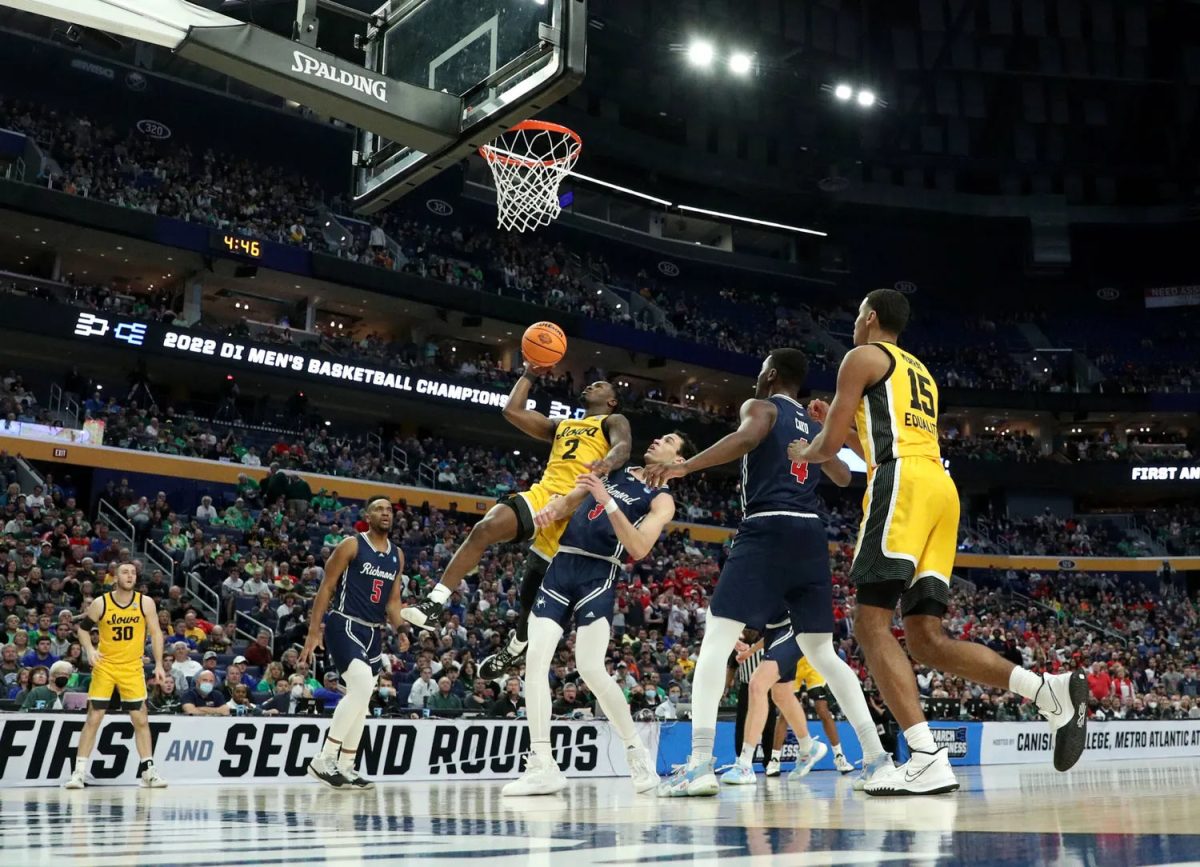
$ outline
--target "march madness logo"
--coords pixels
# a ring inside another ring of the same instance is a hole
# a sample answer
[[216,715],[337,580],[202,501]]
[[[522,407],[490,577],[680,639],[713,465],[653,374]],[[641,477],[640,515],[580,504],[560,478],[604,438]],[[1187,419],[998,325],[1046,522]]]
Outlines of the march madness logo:
[[947,747],[949,758],[965,758],[968,752],[967,733],[966,727],[958,727],[954,728],[935,728],[930,730],[938,748]]

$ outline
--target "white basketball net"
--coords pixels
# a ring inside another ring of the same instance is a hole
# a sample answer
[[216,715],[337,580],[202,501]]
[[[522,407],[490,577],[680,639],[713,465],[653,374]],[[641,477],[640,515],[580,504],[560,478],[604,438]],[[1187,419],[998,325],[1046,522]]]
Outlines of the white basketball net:
[[492,143],[478,149],[490,166],[497,193],[498,227],[509,230],[526,231],[547,225],[560,215],[561,209],[558,191],[560,183],[573,167],[581,151],[581,141],[575,133],[565,127],[534,121],[525,121],[502,135]]

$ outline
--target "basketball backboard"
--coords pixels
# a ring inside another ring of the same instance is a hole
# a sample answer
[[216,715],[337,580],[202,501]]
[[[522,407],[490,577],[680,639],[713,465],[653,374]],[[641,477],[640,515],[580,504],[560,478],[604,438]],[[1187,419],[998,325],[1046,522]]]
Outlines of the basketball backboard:
[[[354,202],[360,212],[376,211],[570,92],[582,82],[586,57],[587,0],[388,0],[371,15],[334,0],[296,0],[296,18],[290,36],[255,25],[251,6],[248,22],[211,10],[203,0],[0,0],[0,5],[167,47],[179,56],[224,73],[348,123],[359,130],[355,155]],[[354,57],[339,56],[321,48],[318,10],[350,20],[354,29]]]
[[355,176],[355,203],[359,211],[370,212],[383,207],[546,106],[562,98],[582,82],[586,57],[586,0],[390,0],[374,12],[378,26],[371,31],[365,66],[386,78],[461,99],[458,138],[448,147],[429,152],[419,149],[419,143],[391,140],[376,131],[360,129]]

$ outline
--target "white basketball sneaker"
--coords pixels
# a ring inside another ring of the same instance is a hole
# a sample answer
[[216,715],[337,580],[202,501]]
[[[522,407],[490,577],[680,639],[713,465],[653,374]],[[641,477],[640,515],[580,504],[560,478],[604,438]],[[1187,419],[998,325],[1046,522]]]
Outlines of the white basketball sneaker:
[[944,747],[932,753],[913,751],[909,759],[904,765],[878,773],[864,786],[868,795],[883,796],[929,795],[949,793],[957,790],[959,785],[949,761],[948,750]]
[[862,772],[853,782],[853,791],[864,791],[867,784],[873,780],[879,775],[894,769],[895,765],[890,753],[882,753],[871,761],[864,763]]
[[567,787],[568,783],[567,779],[558,766],[552,759],[547,760],[534,753],[530,753],[527,758],[526,769],[522,776],[506,784],[500,792],[504,796],[550,795],[558,793]]
[[151,765],[148,769],[141,774],[140,781],[141,786],[147,788],[164,788],[168,786],[167,781],[160,776],[155,766]]
[[76,768],[64,784],[64,788],[70,790],[78,790],[87,787],[82,769]]
[[781,775],[781,764],[779,759],[772,757],[765,767],[765,777],[776,777]]
[[644,793],[656,789],[659,783],[659,777],[651,762],[649,754],[645,747],[638,745],[627,747],[626,755],[635,792]]

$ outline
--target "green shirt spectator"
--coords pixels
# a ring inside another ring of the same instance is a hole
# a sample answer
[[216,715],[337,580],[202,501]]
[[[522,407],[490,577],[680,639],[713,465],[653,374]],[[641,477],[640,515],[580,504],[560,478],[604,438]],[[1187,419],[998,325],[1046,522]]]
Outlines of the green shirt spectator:
[[426,707],[432,710],[459,710],[463,708],[462,700],[451,692],[451,683],[448,677],[441,677],[438,682],[438,691],[429,697],[426,702]]
[[323,545],[334,549],[346,536],[341,531],[340,525],[335,523],[331,527],[330,532],[326,534],[322,542]]

